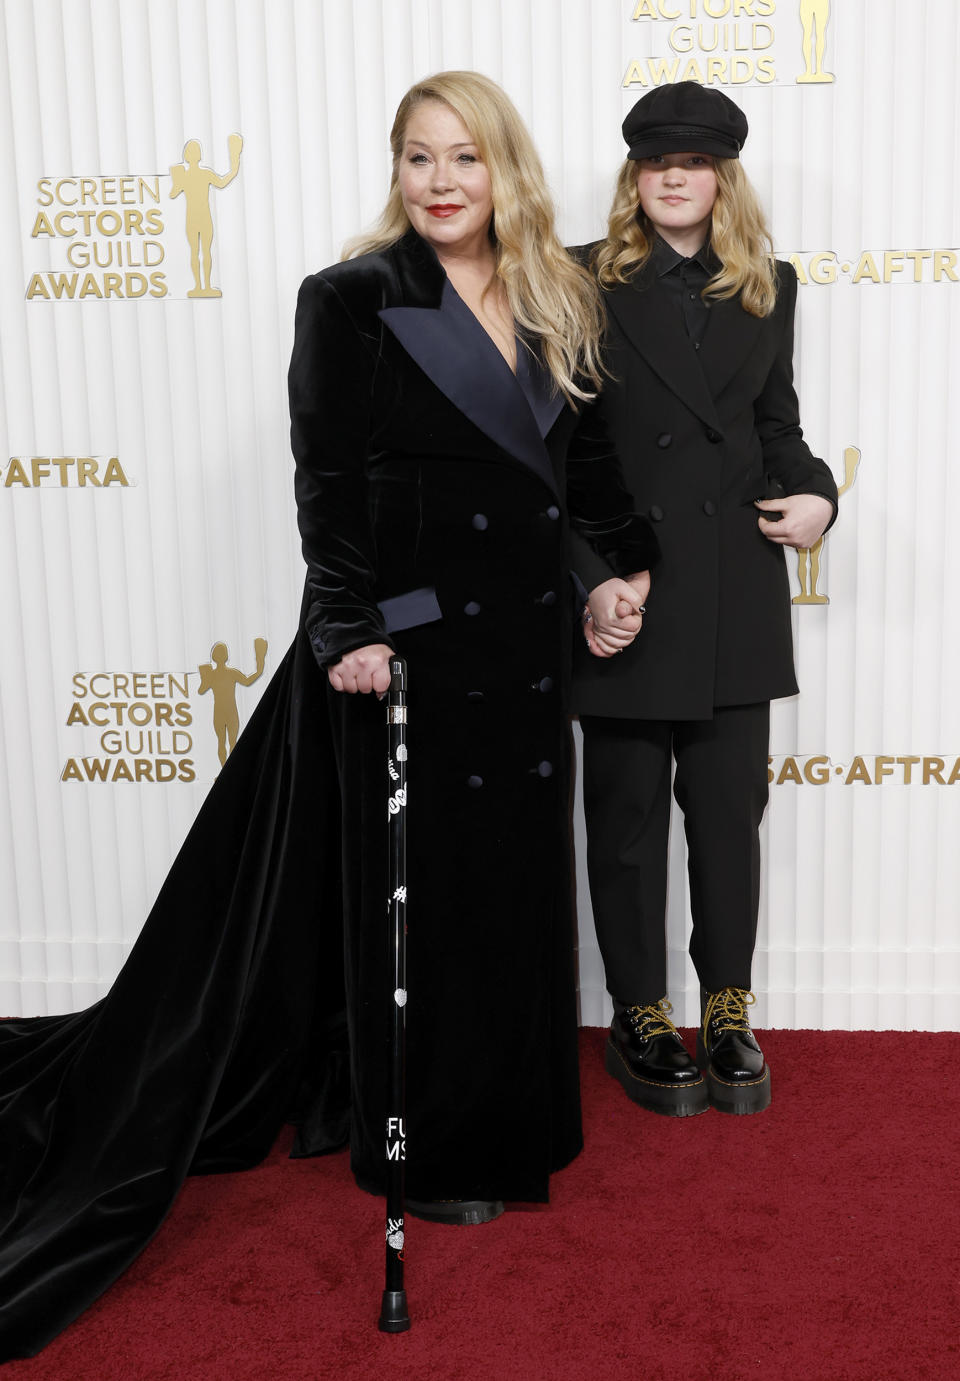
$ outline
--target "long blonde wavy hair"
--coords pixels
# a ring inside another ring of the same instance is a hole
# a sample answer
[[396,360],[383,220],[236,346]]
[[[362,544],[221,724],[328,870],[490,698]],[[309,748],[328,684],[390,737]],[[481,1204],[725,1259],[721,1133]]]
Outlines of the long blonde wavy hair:
[[[705,288],[703,296],[725,300],[739,295],[744,310],[757,317],[768,316],[775,308],[777,285],[771,236],[756,194],[738,159],[717,157],[714,164],[717,180],[717,195],[712,212],[710,244],[722,266]],[[638,162],[626,159],[618,175],[605,240],[595,249],[592,261],[600,283],[606,287],[628,282],[647,260],[653,248],[655,233],[640,205],[637,184]]]
[[602,319],[598,293],[591,276],[571,259],[557,237],[554,225],[555,213],[541,163],[530,136],[512,102],[495,82],[480,74],[467,71],[442,72],[417,83],[402,97],[389,138],[393,161],[387,204],[372,231],[347,243],[342,256],[347,259],[394,244],[411,227],[401,199],[398,176],[407,123],[416,105],[433,100],[449,107],[465,125],[489,170],[494,211],[490,229],[496,268],[487,290],[499,279],[517,326],[539,340],[543,360],[558,389],[569,401],[590,399],[600,380],[599,347]]

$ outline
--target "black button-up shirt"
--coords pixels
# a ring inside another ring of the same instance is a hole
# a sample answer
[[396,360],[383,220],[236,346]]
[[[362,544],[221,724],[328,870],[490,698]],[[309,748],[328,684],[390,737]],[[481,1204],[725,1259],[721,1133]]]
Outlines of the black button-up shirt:
[[720,266],[707,241],[693,256],[686,259],[658,235],[655,240],[651,255],[651,263],[664,289],[674,303],[685,331],[696,350],[700,348],[709,318],[710,305],[701,294]]

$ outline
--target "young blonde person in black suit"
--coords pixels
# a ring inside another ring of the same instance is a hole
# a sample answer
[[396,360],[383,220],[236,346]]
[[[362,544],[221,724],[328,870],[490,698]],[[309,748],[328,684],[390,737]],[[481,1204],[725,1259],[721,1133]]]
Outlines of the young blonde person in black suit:
[[[757,1113],[770,1103],[770,1072],[749,1023],[760,875],[759,826],[766,806],[770,699],[795,694],[789,590],[783,547],[811,547],[835,518],[837,493],[831,473],[803,441],[792,377],[793,328],[797,281],[792,267],[776,261],[760,207],[737,156],[748,132],[744,113],[721,92],[686,82],[653,90],[638,101],[622,125],[629,152],[619,176],[607,237],[589,251],[607,309],[607,368],[602,407],[638,511],[651,520],[663,551],[660,565],[636,584],[635,606],[620,605],[621,623],[587,610],[587,641],[614,647],[618,630],[643,631],[600,675],[586,652],[580,658],[574,697],[584,734],[584,787],[592,903],[614,1011],[606,1066],[638,1104],[669,1115],[689,1115],[712,1106],[729,1113]],[[687,1053],[669,1015],[664,927],[671,779],[684,815],[693,923],[690,949],[703,994],[697,1060]],[[604,569],[586,549],[577,556],[581,575],[593,586]]]

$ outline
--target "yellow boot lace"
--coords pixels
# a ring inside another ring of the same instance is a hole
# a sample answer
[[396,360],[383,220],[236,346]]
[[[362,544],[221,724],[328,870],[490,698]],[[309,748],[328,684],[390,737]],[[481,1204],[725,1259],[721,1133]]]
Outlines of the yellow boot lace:
[[757,998],[751,991],[729,987],[709,995],[703,1018],[703,1034],[705,1040],[710,1023],[716,1023],[718,1033],[733,1031],[750,1031],[750,1024],[747,1012],[748,1007],[755,1004]]
[[670,1015],[673,1009],[671,1004],[665,997],[654,1004],[643,1006],[634,1005],[625,1010],[625,1015],[641,1039],[647,1039],[659,1035],[678,1034]]

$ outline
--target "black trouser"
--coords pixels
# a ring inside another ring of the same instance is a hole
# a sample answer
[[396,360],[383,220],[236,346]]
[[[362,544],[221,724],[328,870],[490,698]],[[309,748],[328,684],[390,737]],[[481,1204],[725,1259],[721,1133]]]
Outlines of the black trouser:
[[701,985],[710,992],[729,986],[749,989],[757,925],[760,871],[759,828],[768,798],[769,702],[717,709],[711,720],[687,721],[628,720],[582,715],[584,803],[588,845],[588,872],[593,912],[609,992],[619,1003],[646,1005],[664,996],[667,989],[665,923],[672,759],[676,762],[673,791],[684,815],[693,923],[690,951]]

